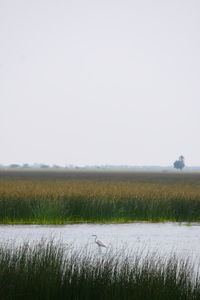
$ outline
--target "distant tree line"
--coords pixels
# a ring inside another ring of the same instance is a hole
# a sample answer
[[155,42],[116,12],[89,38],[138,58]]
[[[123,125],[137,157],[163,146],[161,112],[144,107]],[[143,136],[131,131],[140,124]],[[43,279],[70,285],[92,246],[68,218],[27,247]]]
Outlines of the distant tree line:
[[[23,169],[87,169],[92,169],[90,170],[101,169],[105,170],[112,169],[130,169],[134,170],[143,169],[149,169],[147,170],[154,169],[158,170],[163,169],[161,170],[169,169],[169,170],[173,167],[171,166],[164,167],[160,166],[153,166],[155,165],[149,166],[141,166],[121,165],[91,165],[79,166],[71,165],[61,166],[56,164],[52,165],[44,164],[40,164],[36,163],[32,164],[25,163],[21,165],[19,164],[13,163],[9,165],[6,165],[0,164],[0,168]],[[183,155],[181,155],[173,164],[174,169],[182,170],[185,166],[185,160]],[[189,168],[196,169],[200,169],[200,165],[196,167],[186,167]]]

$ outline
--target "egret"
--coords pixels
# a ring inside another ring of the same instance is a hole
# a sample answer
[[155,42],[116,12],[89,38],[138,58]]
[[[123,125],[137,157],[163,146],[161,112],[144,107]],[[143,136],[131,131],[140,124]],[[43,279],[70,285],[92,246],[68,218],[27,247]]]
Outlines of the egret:
[[107,248],[107,246],[101,241],[97,239],[97,235],[91,235],[95,237],[95,243],[100,247],[98,248],[102,247]]

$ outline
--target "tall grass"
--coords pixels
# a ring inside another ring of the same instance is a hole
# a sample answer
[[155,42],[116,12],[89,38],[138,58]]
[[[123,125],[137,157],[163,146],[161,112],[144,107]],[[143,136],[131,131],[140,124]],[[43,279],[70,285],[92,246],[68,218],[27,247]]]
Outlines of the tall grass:
[[70,222],[114,222],[149,221],[184,221],[189,222],[196,221],[200,221],[200,174],[128,173],[109,173],[55,172],[5,172],[0,172],[0,223],[56,223],[60,224]]
[[194,275],[192,266],[188,260],[181,261],[172,256],[167,260],[155,258],[148,256],[142,259],[138,253],[130,258],[121,254],[117,255],[111,252],[98,256],[82,249],[77,250],[70,247],[65,248],[60,245],[56,245],[52,242],[47,243],[40,243],[34,246],[30,247],[26,244],[17,248],[9,247],[5,245],[0,245],[0,299],[5,300],[9,300],[13,299],[18,300],[29,299],[40,300],[79,299],[92,300],[96,299],[115,300],[119,299],[174,300],[200,299],[200,283],[198,275]]

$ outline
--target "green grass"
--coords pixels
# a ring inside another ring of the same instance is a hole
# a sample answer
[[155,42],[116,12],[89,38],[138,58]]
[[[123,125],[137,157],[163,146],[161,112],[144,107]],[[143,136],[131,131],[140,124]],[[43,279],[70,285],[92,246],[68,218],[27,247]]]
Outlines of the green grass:
[[77,172],[29,171],[0,171],[0,223],[39,224],[54,224],[77,223],[85,222],[92,223],[118,223],[142,221],[155,222],[171,221],[182,222],[200,222],[200,173],[179,173],[121,172]]
[[167,259],[162,259],[158,257],[147,256],[142,259],[140,253],[125,255],[121,252],[116,254],[111,251],[103,255],[92,253],[88,250],[80,249],[74,249],[69,246],[56,245],[52,242],[43,242],[31,247],[26,244],[17,248],[6,245],[0,245],[0,299],[5,300],[28,300],[52,300],[66,299],[75,300],[81,299],[90,300],[113,300],[131,299],[150,300],[191,300],[200,299],[200,283],[199,278],[188,259],[184,261],[172,256]]

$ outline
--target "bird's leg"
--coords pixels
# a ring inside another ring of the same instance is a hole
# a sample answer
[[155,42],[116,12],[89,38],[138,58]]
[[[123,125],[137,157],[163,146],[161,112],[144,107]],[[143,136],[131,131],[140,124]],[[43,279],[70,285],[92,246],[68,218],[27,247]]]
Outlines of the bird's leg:
[[99,254],[102,254],[102,251],[100,246],[98,246],[98,250]]

